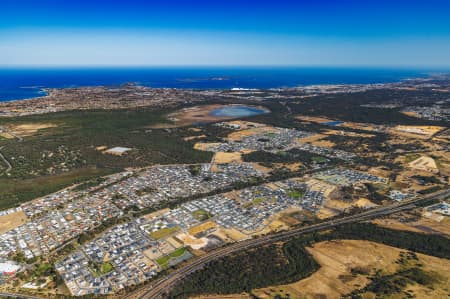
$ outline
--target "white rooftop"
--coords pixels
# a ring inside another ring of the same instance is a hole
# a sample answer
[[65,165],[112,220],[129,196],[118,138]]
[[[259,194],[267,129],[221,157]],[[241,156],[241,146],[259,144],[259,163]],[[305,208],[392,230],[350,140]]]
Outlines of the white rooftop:
[[124,153],[128,151],[131,151],[131,148],[121,147],[114,147],[112,148],[111,148],[107,150],[106,151],[106,152],[111,153]]
[[12,263],[6,262],[1,262],[0,265],[0,273],[13,273],[19,270],[20,268],[20,266]]

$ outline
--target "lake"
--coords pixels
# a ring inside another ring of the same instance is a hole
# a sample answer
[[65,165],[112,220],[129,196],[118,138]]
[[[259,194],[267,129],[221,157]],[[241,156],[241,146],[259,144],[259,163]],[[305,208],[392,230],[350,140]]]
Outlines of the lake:
[[263,114],[271,112],[267,110],[262,108],[248,106],[244,106],[238,105],[240,106],[228,106],[215,109],[210,112],[211,117],[212,116],[219,117],[231,117],[235,118],[242,117],[253,116]]

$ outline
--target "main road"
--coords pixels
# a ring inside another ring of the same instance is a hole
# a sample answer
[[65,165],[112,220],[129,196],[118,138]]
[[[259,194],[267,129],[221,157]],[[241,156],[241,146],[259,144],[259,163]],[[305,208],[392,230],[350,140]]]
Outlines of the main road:
[[9,298],[26,299],[43,299],[40,297],[38,297],[30,295],[20,294],[14,293],[0,292],[0,298]]
[[166,276],[150,284],[144,286],[122,297],[126,299],[151,299],[164,298],[174,285],[182,280],[192,273],[203,268],[207,264],[213,261],[237,252],[258,246],[262,246],[276,242],[287,240],[298,235],[327,229],[345,224],[363,221],[416,207],[416,204],[426,200],[433,200],[435,199],[442,200],[450,197],[450,190],[444,190],[425,196],[411,200],[405,201],[387,206],[371,209],[367,211],[338,219],[330,220],[317,224],[272,234],[257,238],[235,243],[215,250],[194,260],[188,264],[172,272]]

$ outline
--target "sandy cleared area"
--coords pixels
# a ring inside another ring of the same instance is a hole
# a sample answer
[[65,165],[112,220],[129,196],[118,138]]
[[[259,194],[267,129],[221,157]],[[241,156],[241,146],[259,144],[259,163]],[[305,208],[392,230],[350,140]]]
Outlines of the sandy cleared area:
[[351,129],[355,129],[369,131],[383,131],[385,130],[385,126],[380,125],[376,125],[368,123],[364,123],[348,122],[343,122],[345,123],[341,124],[342,127],[346,127]]
[[271,222],[270,222],[268,226],[268,229],[269,227],[270,231],[275,232],[284,230],[288,230],[289,228],[289,226],[284,222],[280,220],[275,220]]
[[296,119],[306,122],[315,123],[323,123],[337,121],[335,120],[324,117],[305,116],[296,116]]
[[405,111],[400,113],[403,113],[405,115],[418,118],[419,117],[417,113],[412,111]]
[[394,130],[401,133],[413,134],[422,135],[429,137],[446,128],[439,126],[413,126],[399,125],[394,127]]
[[30,123],[28,124],[14,125],[9,127],[8,129],[14,134],[21,137],[31,136],[33,135],[40,130],[55,127],[57,126],[55,124],[47,123]]
[[161,251],[153,247],[149,249],[148,249],[143,252],[145,256],[152,260],[154,260],[164,255]]
[[233,126],[237,126],[239,127],[238,130],[244,130],[257,127],[264,127],[268,125],[254,122],[252,122],[240,120],[233,120],[225,123]]
[[316,216],[320,219],[325,219],[333,217],[340,214],[341,212],[338,210],[332,209],[325,207],[321,207],[317,213],[316,212]]
[[2,137],[6,139],[11,139],[15,138],[14,136],[8,133],[4,132],[2,132],[1,134],[0,132],[0,137]]
[[234,241],[240,241],[248,238],[248,236],[241,232],[233,228],[228,229],[222,228],[221,231],[222,232],[230,239],[231,239]]
[[220,164],[231,163],[241,163],[242,161],[241,153],[237,152],[216,152],[212,160],[212,163]]
[[194,145],[194,149],[198,150],[207,151],[212,147],[215,146],[222,144],[220,143],[203,143],[199,142]]
[[159,210],[155,212],[153,212],[149,214],[144,215],[143,217],[147,219],[147,220],[151,220],[164,214],[170,211],[170,209],[168,208],[160,210]]
[[[399,266],[395,262],[399,257],[400,252],[404,250],[381,244],[367,241],[355,240],[338,240],[318,243],[308,250],[321,266],[319,270],[309,277],[300,281],[290,284],[265,288],[253,291],[254,294],[260,298],[273,298],[277,294],[290,294],[291,298],[321,298],[336,299],[357,289],[361,289],[370,282],[368,275],[351,275],[351,269],[358,268],[373,274],[376,270],[380,270],[384,274],[391,274],[396,272]],[[425,265],[423,270],[436,272],[443,278],[439,285],[432,290],[419,285],[413,285],[405,287],[409,290],[413,290],[417,298],[449,298],[444,296],[445,290],[445,284],[450,280],[450,273],[448,270],[450,266],[450,260],[436,258],[434,257],[418,254],[420,261]]]
[[420,170],[435,173],[439,172],[439,170],[435,161],[433,158],[425,156],[421,156],[421,157],[413,161],[408,164],[410,168],[417,170]]
[[384,169],[380,167],[372,167],[368,169],[367,172],[374,175],[382,177],[387,178],[390,176],[391,172],[389,169]]
[[251,129],[240,130],[232,133],[228,135],[228,139],[233,141],[237,141],[242,140],[243,137],[251,136],[259,134],[266,134],[277,133],[280,131],[279,130],[273,127],[269,126],[258,126],[260,127],[249,128]]
[[351,207],[355,207],[368,208],[378,206],[369,200],[365,198],[361,198],[353,202],[345,202],[341,200],[330,199],[326,200],[325,204],[321,207],[316,215],[320,219],[326,219],[340,214],[347,209]]
[[368,199],[366,198],[361,198],[357,200],[353,205],[362,208],[372,208],[377,206],[379,205],[375,204]]
[[186,141],[190,141],[192,140],[205,138],[208,136],[204,135],[197,135],[195,136],[191,136],[185,137],[182,139]]
[[25,223],[27,219],[25,213],[22,211],[18,211],[20,212],[17,212],[2,216],[0,216],[0,234],[2,234],[21,225]]
[[336,130],[328,130],[323,134],[330,135],[336,135],[343,136],[354,137],[371,138],[376,136],[372,134],[363,133],[360,133],[348,131]]
[[255,162],[256,163],[251,163],[252,166],[257,170],[265,174],[270,172],[271,170],[272,172],[272,169],[264,166],[260,164]]
[[336,186],[326,182],[319,180],[315,179],[311,179],[307,181],[306,182],[306,183],[311,190],[316,191],[321,191],[325,194],[323,195],[328,198],[331,194],[333,192],[338,188]]
[[184,245],[173,237],[170,237],[165,240],[167,242],[175,248],[179,248],[183,246]]
[[185,233],[182,233],[176,236],[176,238],[180,240],[184,245],[189,246],[194,249],[197,250],[199,250],[204,247],[208,244],[208,240],[207,239],[203,237],[201,238],[197,238],[189,234]]

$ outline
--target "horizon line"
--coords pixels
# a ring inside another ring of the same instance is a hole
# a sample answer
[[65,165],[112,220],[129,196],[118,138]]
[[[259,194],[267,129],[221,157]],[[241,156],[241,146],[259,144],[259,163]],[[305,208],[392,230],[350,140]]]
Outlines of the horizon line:
[[273,68],[298,69],[305,68],[328,69],[340,69],[344,68],[351,69],[376,69],[385,70],[389,69],[427,71],[450,71],[450,66],[438,66],[432,65],[428,66],[422,65],[343,65],[296,65],[276,64],[266,65],[260,64],[238,65],[240,64],[233,65],[211,64],[206,65],[200,64],[194,64],[190,65],[186,64],[177,65],[149,64],[137,65],[133,64],[127,65],[110,65],[102,64],[96,65],[92,64],[80,65],[73,65],[69,64],[65,65],[36,64],[28,65],[17,64],[9,65],[0,65],[0,69],[103,69],[109,69],[113,68],[122,69],[128,68],[141,69],[159,68],[163,69],[188,68],[196,68],[200,69],[209,68],[222,68],[226,69],[241,68],[259,68],[259,69],[263,68],[268,69]]

